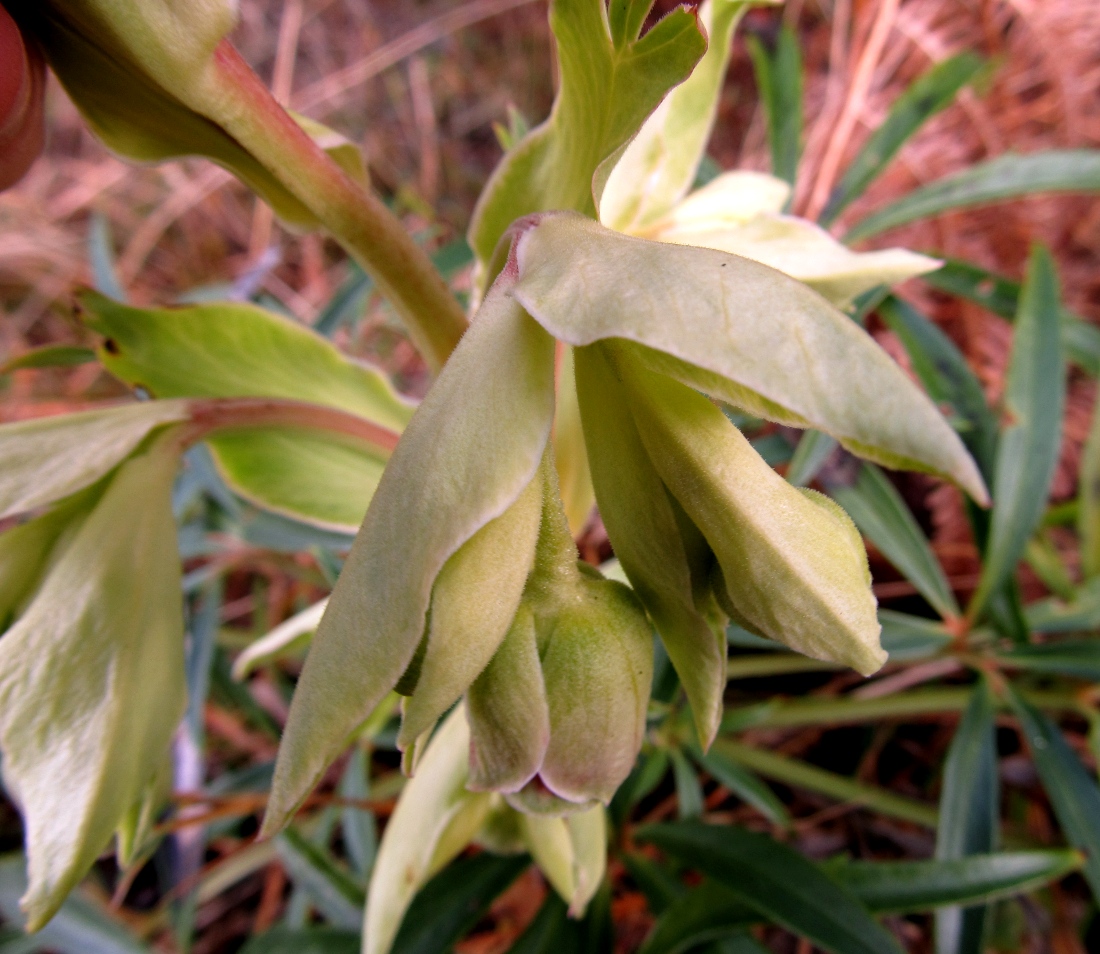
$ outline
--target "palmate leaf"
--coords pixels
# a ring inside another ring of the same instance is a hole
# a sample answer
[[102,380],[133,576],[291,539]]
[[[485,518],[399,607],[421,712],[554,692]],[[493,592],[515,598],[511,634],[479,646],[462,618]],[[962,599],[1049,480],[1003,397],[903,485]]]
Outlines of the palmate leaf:
[[550,118],[531,132],[503,158],[480,197],[469,232],[469,241],[483,266],[489,262],[503,233],[514,220],[529,213],[550,209],[569,209],[595,214],[594,178],[602,164],[624,147],[669,90],[687,77],[707,47],[693,13],[683,8],[674,10],[639,39],[638,33],[652,3],[645,0],[613,3],[610,21],[604,0],[553,0],[549,19],[557,44],[560,86]]
[[1010,419],[999,440],[995,468],[994,498],[995,502],[981,579],[966,612],[974,619],[989,599],[1009,580],[1045,507],[1049,486],[1054,474],[1060,447],[1065,391],[1065,364],[1060,341],[1060,306],[1058,280],[1050,253],[1038,247],[1032,253],[1016,325],[1012,355],[1006,379],[1005,403]]
[[[695,178],[714,124],[722,84],[729,60],[733,34],[744,12],[753,4],[754,0],[708,0],[698,10],[700,22],[707,34],[707,49],[689,77],[670,92],[643,125],[612,170],[600,197],[599,218],[603,224],[619,231],[634,231],[660,218],[688,193]],[[640,13],[645,4],[634,4]],[[755,0],[759,3],[775,2],[771,0]]]
[[885,230],[950,211],[1046,192],[1100,192],[1100,150],[1079,149],[1075,150],[1053,150],[1025,155],[1009,153],[971,167],[962,172],[922,187],[861,221],[846,234],[845,241],[852,242],[868,238]]
[[[577,346],[608,338],[624,338],[644,347],[647,366],[753,413],[797,427],[811,426],[832,434],[856,453],[890,466],[925,470],[948,477],[981,501],[987,497],[980,475],[960,441],[929,400],[856,324],[800,283],[760,264],[719,252],[643,240],[617,234],[577,215],[547,215],[521,233],[514,250],[520,276],[513,293],[526,310],[557,337]],[[644,283],[624,276],[646,276]]]
[[550,434],[553,409],[553,341],[509,297],[492,292],[404,435],[383,476],[366,519],[332,595],[297,687],[281,749],[266,824],[268,831],[278,830],[366,717],[406,670],[423,636],[432,587],[445,562],[482,527],[508,509],[534,477]]
[[163,441],[123,464],[54,565],[31,605],[0,642],[0,733],[6,783],[23,809],[27,834],[30,886],[23,901],[31,930],[42,927],[101,852],[125,814],[142,796],[182,715],[185,703],[180,568],[169,496],[178,460],[175,444]]
[[[413,406],[400,397],[380,371],[348,358],[320,336],[286,318],[251,305],[223,303],[172,309],[135,309],[90,291],[79,296],[85,323],[106,339],[98,351],[102,364],[119,379],[159,398],[269,397],[296,400],[347,411],[372,422],[395,437],[412,416]],[[262,428],[215,435],[208,440],[218,466],[233,488],[262,506],[327,527],[348,530],[358,527],[388,457],[390,447],[373,448],[337,435],[292,428]]]

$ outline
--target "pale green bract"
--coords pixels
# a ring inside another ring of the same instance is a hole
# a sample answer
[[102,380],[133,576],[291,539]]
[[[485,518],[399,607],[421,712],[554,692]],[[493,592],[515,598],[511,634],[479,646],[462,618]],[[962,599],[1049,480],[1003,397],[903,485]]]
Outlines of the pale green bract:
[[178,460],[178,446],[170,434],[120,466],[99,497],[72,515],[72,530],[51,556],[51,564],[33,600],[0,642],[0,735],[5,783],[24,811],[29,862],[29,888],[22,902],[32,931],[47,921],[97,857],[152,780],[183,711],[185,699],[180,567],[171,508],[171,489]]
[[[653,242],[620,235],[578,215],[547,215],[520,234],[515,249],[519,277],[512,294],[554,336],[578,347],[614,337],[637,343],[648,367],[765,418],[830,433],[855,453],[885,465],[927,471],[957,483],[981,503],[989,499],[980,474],[961,441],[932,403],[862,329],[804,285],[756,262],[715,251]],[[645,282],[626,277],[645,275]]]

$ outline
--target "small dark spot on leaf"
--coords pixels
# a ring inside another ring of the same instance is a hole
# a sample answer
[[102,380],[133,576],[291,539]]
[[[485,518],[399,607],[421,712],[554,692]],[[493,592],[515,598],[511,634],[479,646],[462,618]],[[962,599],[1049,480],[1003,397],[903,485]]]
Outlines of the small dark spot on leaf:
[[107,337],[104,342],[104,348],[109,354],[117,356],[122,352],[115,340]]
[[986,279],[979,282],[976,288],[978,294],[984,297],[988,297],[992,295],[996,289],[995,284],[992,279]]

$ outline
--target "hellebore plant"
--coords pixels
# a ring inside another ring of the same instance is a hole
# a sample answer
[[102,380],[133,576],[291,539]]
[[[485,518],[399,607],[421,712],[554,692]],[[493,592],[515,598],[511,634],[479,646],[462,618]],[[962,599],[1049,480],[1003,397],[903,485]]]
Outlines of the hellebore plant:
[[[783,214],[787,187],[761,174],[729,173],[689,196],[715,116],[733,31],[748,3],[718,0],[670,13],[642,35],[650,0],[554,0],[550,6],[562,81],[550,118],[511,147],[481,197],[469,235],[477,260],[477,306],[470,323],[428,259],[366,184],[359,156],[329,130],[281,110],[224,39],[237,12],[229,0],[4,0],[106,145],[139,162],[203,154],[232,170],[293,226],[326,228],[372,275],[440,376],[414,414],[377,372],[348,360],[314,334],[246,305],[148,312],[84,294],[84,321],[103,337],[102,364],[156,401],[0,429],[0,516],[32,516],[0,539],[0,729],[5,775],[27,818],[30,887],[24,901],[32,929],[47,921],[113,834],[126,855],[157,810],[164,753],[184,704],[183,643],[170,493],[177,460],[188,445],[206,440],[228,485],[262,506],[327,528],[363,524],[329,601],[292,702],[264,829],[277,832],[393,690],[404,696],[398,743],[412,778],[388,829],[369,892],[366,951],[383,954],[415,889],[474,837],[526,846],[578,913],[602,877],[604,808],[633,767],[645,731],[656,629],[685,689],[703,749],[713,741],[722,714],[728,621],[810,656],[871,673],[885,662],[862,539],[843,509],[822,495],[790,486],[765,463],[722,410],[725,405],[781,424],[824,431],[860,457],[949,479],[984,504],[985,484],[962,443],[931,402],[840,307],[865,290],[935,268],[937,262],[899,250],[855,255],[812,224]],[[597,505],[629,587],[580,561],[574,540]]]

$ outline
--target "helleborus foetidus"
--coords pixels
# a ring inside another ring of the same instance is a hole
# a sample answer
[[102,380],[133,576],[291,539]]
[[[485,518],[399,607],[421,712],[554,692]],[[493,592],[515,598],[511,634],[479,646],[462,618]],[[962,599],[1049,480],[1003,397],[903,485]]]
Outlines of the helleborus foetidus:
[[[577,394],[600,509],[623,567],[662,637],[689,695],[701,740],[708,745],[718,725],[724,681],[724,618],[728,615],[748,628],[817,658],[840,661],[868,674],[884,662],[865,556],[857,530],[835,503],[788,485],[757,456],[706,394],[772,420],[828,432],[855,453],[890,466],[921,469],[953,481],[984,502],[987,493],[973,461],[933,404],[857,325],[806,286],[766,266],[727,253],[626,237],[574,213],[534,216],[516,226],[509,258],[463,341],[413,418],[387,468],[323,620],[297,690],[277,769],[268,826],[288,815],[382,697],[394,686],[410,694],[401,744],[407,748],[469,688],[473,723],[472,778],[492,762],[483,784],[502,792],[545,787],[554,810],[610,797],[605,778],[565,779],[592,769],[580,762],[607,729],[604,720],[591,717],[575,730],[566,764],[546,772],[545,726],[534,717],[541,678],[553,713],[546,649],[538,630],[570,619],[581,598],[539,620],[527,618],[540,575],[538,552],[561,505],[542,465],[554,423],[554,338],[576,348]],[[589,652],[609,652],[630,626],[608,626],[586,607],[593,631]],[[640,738],[620,733],[611,744],[628,771]],[[491,761],[479,742],[478,712],[498,733]],[[491,705],[478,703],[480,673],[498,685]],[[587,684],[568,688],[579,710],[585,709]],[[504,684],[525,686],[510,702]]]

